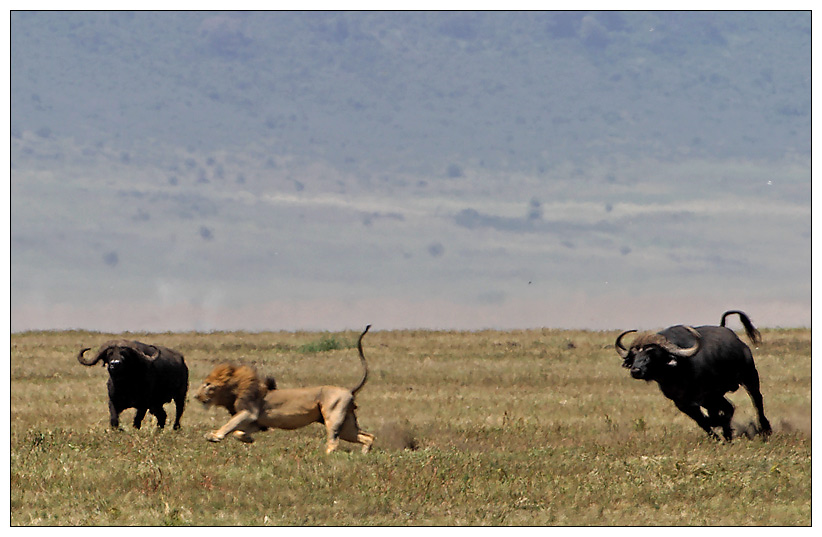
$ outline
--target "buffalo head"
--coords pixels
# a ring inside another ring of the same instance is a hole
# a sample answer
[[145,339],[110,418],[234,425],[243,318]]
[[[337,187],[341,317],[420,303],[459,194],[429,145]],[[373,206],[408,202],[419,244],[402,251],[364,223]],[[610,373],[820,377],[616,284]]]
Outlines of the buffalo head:
[[621,341],[624,336],[637,330],[630,330],[620,333],[615,342],[615,350],[623,359],[623,367],[630,368],[631,376],[636,379],[655,380],[677,366],[679,359],[693,356],[701,349],[701,336],[693,327],[685,326],[684,328],[694,336],[695,342],[693,346],[683,348],[670,341],[661,334],[648,333],[640,335],[634,339],[629,348],[625,348]]
[[149,360],[154,360],[159,356],[160,350],[156,347],[134,341],[119,340],[108,342],[101,347],[93,358],[84,360],[84,353],[91,349],[85,348],[78,353],[77,359],[82,365],[92,366],[101,361],[111,376],[116,377],[122,376],[139,363]]

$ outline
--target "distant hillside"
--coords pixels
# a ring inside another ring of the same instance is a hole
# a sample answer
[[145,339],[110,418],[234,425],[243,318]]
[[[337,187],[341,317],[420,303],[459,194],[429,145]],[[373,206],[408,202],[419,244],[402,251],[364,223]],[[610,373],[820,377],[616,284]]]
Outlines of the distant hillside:
[[811,18],[809,12],[512,12],[67,12],[16,12],[11,12],[11,274],[13,330],[40,328],[190,330],[355,327],[379,318],[381,327],[652,327],[695,319],[711,321],[728,308],[748,310],[759,326],[806,326],[811,316]]
[[539,12],[515,13],[268,12],[264,13],[94,12],[11,13],[11,133],[18,138],[28,131],[43,139],[72,138],[80,151],[117,150],[128,160],[150,145],[208,153],[260,145],[277,154],[325,161],[341,170],[419,173],[444,177],[460,176],[464,167],[541,172],[565,161],[583,162],[618,155],[629,158],[780,158],[787,154],[810,155],[811,19],[809,13]]

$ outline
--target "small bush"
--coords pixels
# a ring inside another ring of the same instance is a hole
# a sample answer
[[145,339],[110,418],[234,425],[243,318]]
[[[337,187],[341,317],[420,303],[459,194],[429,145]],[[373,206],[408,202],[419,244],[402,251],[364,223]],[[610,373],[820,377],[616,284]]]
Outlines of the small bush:
[[303,344],[297,348],[297,352],[309,354],[310,353],[316,353],[351,348],[355,346],[354,344],[342,340],[330,335],[323,335],[321,339]]

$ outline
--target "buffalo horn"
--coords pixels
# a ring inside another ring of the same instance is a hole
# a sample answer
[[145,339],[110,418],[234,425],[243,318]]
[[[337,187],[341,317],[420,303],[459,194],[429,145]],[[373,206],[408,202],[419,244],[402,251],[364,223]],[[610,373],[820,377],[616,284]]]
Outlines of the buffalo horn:
[[109,347],[106,347],[96,354],[96,356],[92,359],[90,361],[83,358],[85,352],[91,349],[89,348],[85,348],[80,351],[77,356],[78,362],[86,366],[92,366],[96,364],[105,354]]
[[684,328],[690,332],[694,337],[696,341],[692,347],[682,348],[666,340],[663,344],[660,345],[663,349],[671,354],[671,355],[684,358],[693,356],[698,352],[701,346],[701,336],[695,329],[689,326],[684,326]]
[[617,338],[615,342],[615,347],[616,351],[620,357],[624,359],[628,357],[629,351],[621,343],[621,339],[626,335],[630,333],[636,332],[638,330],[628,330],[621,333]]

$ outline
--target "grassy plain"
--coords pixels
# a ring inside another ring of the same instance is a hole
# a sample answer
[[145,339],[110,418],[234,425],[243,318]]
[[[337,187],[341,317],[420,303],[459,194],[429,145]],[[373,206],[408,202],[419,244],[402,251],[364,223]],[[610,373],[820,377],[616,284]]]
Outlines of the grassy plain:
[[[202,435],[227,420],[224,409],[204,409],[190,397],[213,365],[223,360],[254,363],[262,373],[275,375],[280,388],[324,383],[355,384],[360,370],[353,345],[359,333],[192,333],[128,334],[124,336],[177,348],[186,356],[192,378],[182,431],[157,431],[153,417],[147,416],[140,431],[131,428],[132,409],[123,413],[123,431],[109,431],[104,368],[80,366],[74,357],[81,346],[96,346],[114,335],[83,332],[31,332],[11,335],[10,390],[10,517],[12,525],[720,525],[790,526],[811,524],[811,330],[763,330],[764,343],[753,351],[761,376],[766,411],[776,431],[769,441],[740,437],[729,444],[712,441],[652,385],[630,379],[612,348],[615,333],[547,330],[496,332],[374,331],[363,340],[371,377],[358,397],[360,425],[377,436],[374,452],[364,455],[347,446],[329,457],[324,454],[324,429],[318,424],[296,431],[264,431],[251,446],[228,439],[217,445],[206,442]],[[746,392],[731,394],[740,431],[755,417]]]

